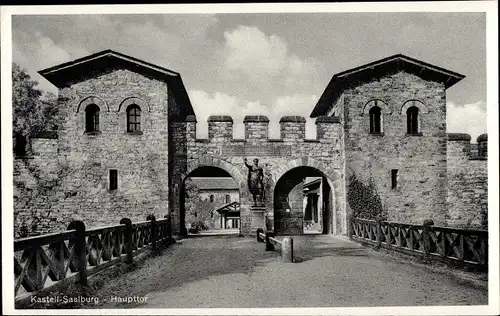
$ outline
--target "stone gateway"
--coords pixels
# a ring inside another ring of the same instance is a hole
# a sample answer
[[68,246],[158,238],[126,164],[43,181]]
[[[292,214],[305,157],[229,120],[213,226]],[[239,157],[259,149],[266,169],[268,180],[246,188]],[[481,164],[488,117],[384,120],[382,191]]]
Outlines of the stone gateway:
[[[395,55],[334,75],[310,114],[316,121],[317,139],[305,139],[305,118],[298,116],[283,116],[280,121],[280,139],[268,138],[269,119],[264,115],[245,116],[245,139],[233,139],[233,119],[229,116],[211,116],[208,120],[208,139],[196,139],[196,117],[179,73],[111,50],[107,50],[40,71],[41,75],[58,88],[58,105],[62,123],[58,131],[32,136],[32,150],[14,158],[14,212],[16,237],[64,230],[72,220],[83,220],[87,227],[115,224],[123,217],[142,222],[150,213],[159,218],[170,215],[174,233],[185,234],[185,180],[204,168],[219,168],[236,182],[239,191],[240,233],[244,235],[255,234],[256,229],[264,228],[277,234],[302,234],[305,228],[328,234],[346,235],[349,216],[385,216],[388,220],[419,224],[425,219],[432,219],[436,225],[483,226],[487,207],[487,135],[480,136],[477,143],[471,143],[470,135],[448,134],[446,130],[446,90],[463,79],[463,75],[402,55]],[[249,163],[247,157],[258,158]]]

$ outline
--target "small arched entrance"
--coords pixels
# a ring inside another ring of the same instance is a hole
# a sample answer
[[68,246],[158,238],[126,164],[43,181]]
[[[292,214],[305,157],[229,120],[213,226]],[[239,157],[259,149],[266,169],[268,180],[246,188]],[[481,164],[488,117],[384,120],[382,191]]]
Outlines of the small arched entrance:
[[231,231],[239,233],[241,228],[239,207],[240,199],[240,189],[239,184],[229,172],[219,167],[202,165],[197,167],[188,173],[183,179],[180,192],[179,224],[180,232],[185,235],[202,233],[208,231],[212,232],[223,231]]
[[325,174],[318,169],[308,166],[299,166],[288,171],[281,176],[276,183],[274,190],[274,230],[276,234],[289,235],[316,234],[332,234],[335,221],[335,204],[332,183]]

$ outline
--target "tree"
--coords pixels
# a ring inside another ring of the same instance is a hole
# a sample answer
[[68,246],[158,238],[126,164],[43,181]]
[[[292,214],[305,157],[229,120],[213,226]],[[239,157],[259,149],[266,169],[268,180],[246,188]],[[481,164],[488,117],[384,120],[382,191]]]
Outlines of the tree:
[[192,180],[193,179],[189,178],[185,181],[185,199],[186,223],[189,224],[196,222],[205,227],[209,228],[208,222],[210,222],[212,212],[214,211],[214,205],[206,199],[201,199],[200,194],[200,190]]
[[13,89],[12,94],[13,126],[13,134],[16,138],[16,143],[29,141],[31,136],[43,131],[57,131],[59,124],[58,111],[57,104],[55,95],[51,93],[45,93],[37,88],[38,82],[31,79],[27,71],[15,63],[12,64],[12,85]]

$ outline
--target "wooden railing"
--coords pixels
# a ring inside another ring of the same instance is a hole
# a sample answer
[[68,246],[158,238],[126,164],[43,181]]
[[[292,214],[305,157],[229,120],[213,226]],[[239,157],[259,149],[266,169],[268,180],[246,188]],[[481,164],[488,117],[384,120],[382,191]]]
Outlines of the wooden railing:
[[272,232],[264,233],[263,229],[259,228],[256,233],[258,242],[266,242],[266,251],[275,251],[275,245],[280,245],[280,252],[283,262],[293,262],[293,239],[290,237],[285,237],[281,240],[277,239]]
[[368,220],[356,218],[352,218],[350,222],[349,232],[350,238],[361,243],[373,245],[379,248],[389,249],[416,256],[420,256],[426,259],[436,259],[444,262],[456,264],[461,266],[468,265],[483,268],[487,268],[488,262],[488,230],[472,230],[433,226],[432,221],[428,220],[424,221],[423,225],[414,225],[383,221]]
[[159,243],[169,242],[171,239],[170,220],[166,218],[157,221],[151,214],[147,221],[134,223],[126,218],[122,219],[118,225],[85,230],[84,222],[78,221],[72,222],[64,232],[19,239],[14,241],[14,260],[15,290],[16,300],[57,285],[67,284],[72,281],[77,280],[79,284],[87,285],[87,277],[122,261],[129,264],[133,262],[133,258],[148,249],[156,250]]

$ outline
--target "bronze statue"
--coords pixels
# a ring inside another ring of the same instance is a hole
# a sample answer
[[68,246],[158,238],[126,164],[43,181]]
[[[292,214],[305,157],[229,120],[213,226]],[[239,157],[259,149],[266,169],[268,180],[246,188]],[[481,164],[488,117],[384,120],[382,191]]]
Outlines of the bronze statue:
[[248,174],[248,185],[250,193],[253,194],[254,206],[257,206],[257,202],[263,203],[264,195],[264,186],[263,182],[264,176],[263,169],[258,165],[259,159],[253,159],[253,165],[248,164],[247,159],[248,158],[244,158],[244,162],[247,168],[249,169]]

